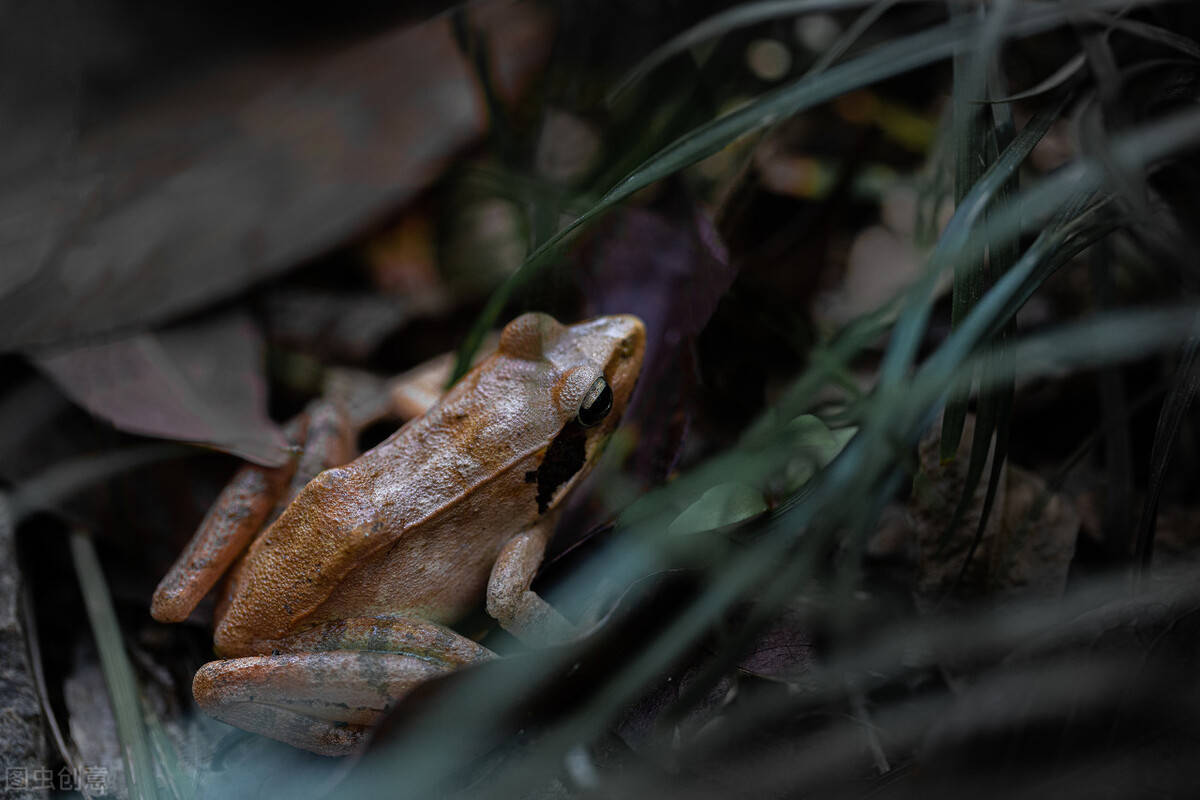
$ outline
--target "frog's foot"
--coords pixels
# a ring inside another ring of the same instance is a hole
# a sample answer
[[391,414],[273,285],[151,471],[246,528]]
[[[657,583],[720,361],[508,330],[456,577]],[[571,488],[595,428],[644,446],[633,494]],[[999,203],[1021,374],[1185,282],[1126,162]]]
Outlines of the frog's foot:
[[552,525],[551,520],[514,536],[505,546],[495,561],[487,589],[487,611],[503,628],[530,646],[544,646],[562,642],[576,634],[575,627],[529,587],[542,561]]
[[390,707],[419,684],[464,665],[494,657],[490,651],[444,627],[411,617],[354,618],[330,623],[273,643],[286,652],[208,662],[198,671],[193,683],[193,693],[202,710],[226,723],[323,755],[340,756],[353,752]]

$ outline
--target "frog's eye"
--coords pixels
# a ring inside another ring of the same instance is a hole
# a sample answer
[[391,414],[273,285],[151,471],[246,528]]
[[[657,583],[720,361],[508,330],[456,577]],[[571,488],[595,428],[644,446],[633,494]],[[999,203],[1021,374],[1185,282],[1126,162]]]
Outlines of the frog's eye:
[[578,413],[578,419],[581,425],[585,427],[593,426],[605,418],[611,410],[613,403],[613,395],[610,387],[604,377],[599,377],[593,383],[581,402]]

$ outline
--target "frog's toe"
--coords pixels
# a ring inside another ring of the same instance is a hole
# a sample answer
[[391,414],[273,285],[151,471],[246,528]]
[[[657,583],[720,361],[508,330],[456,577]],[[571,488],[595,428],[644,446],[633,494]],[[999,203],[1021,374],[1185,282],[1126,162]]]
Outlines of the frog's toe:
[[353,752],[390,706],[422,682],[449,670],[443,667],[406,654],[353,651],[322,652],[249,657],[209,662],[196,673],[192,689],[199,706],[212,716],[230,724],[322,755],[339,756]]

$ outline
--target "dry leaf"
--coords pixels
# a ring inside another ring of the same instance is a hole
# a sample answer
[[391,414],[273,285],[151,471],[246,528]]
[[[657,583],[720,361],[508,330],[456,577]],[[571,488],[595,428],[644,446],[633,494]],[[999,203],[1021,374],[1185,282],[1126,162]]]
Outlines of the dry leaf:
[[236,314],[155,334],[145,333],[99,345],[90,345],[37,357],[34,362],[74,401],[123,430],[138,434],[198,443],[228,452],[266,466],[278,466],[286,460],[288,443],[282,432],[266,414],[266,389],[261,372],[261,342],[254,327],[244,315]]
[[[452,155],[485,133],[489,117],[474,68],[457,43],[448,15],[414,27],[394,29],[375,36],[262,49],[217,63],[217,53],[185,75],[164,75],[170,89],[122,103],[84,93],[108,64],[81,56],[57,78],[80,89],[81,99],[37,104],[24,97],[0,96],[0,119],[19,109],[23,126],[39,137],[7,132],[0,168],[0,255],[5,265],[0,283],[1,350],[14,350],[74,341],[100,333],[157,324],[226,296],[342,243],[380,215],[403,204],[435,179]],[[492,59],[492,73],[502,94],[510,95],[545,57],[549,44],[547,16],[535,3],[494,2],[474,5],[468,13]],[[31,13],[25,39],[57,42],[61,18]],[[74,25],[97,27],[96,35],[137,37],[134,30],[107,31],[105,22],[84,16]],[[17,65],[40,81],[42,60],[34,49]],[[27,140],[47,142],[43,147],[16,147]],[[87,114],[70,104],[88,102]],[[121,52],[137,48],[120,41]]]
[[[1079,515],[1063,495],[1049,493],[1044,481],[1036,475],[1006,463],[1003,469],[993,508],[978,548],[953,595],[958,599],[991,595],[1058,596],[1063,592],[1079,526]],[[919,551],[916,593],[920,604],[936,605],[957,582],[978,527],[991,465],[991,458],[958,526],[946,536],[963,489],[974,428],[974,416],[968,416],[957,457],[944,465],[939,461],[940,418],[919,445],[920,468],[909,504]]]

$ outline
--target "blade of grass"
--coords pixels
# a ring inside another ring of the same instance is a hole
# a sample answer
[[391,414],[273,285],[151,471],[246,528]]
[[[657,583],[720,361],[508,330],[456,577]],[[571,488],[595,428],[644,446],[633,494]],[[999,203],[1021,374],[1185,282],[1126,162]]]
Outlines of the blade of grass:
[[[958,506],[942,542],[949,542],[974,496],[990,451],[991,466],[980,515],[972,541],[956,579],[945,595],[951,597],[964,578],[983,537],[997,494],[1007,456],[1012,404],[1015,391],[1015,377],[1009,351],[1002,345],[1016,336],[1015,311],[995,336],[981,366],[981,383],[994,387],[980,393],[976,423],[967,474]],[[994,122],[986,141],[992,163],[998,158],[1001,151],[1009,147],[1015,137],[1015,126],[1010,107],[996,104],[991,110]],[[1019,238],[1015,237],[1009,241],[988,247],[986,286],[992,286],[1017,263],[1021,256]],[[1014,174],[1001,186],[998,195],[999,207],[1018,202],[1019,172]],[[991,77],[994,94],[1001,77],[994,71]],[[995,215],[990,209],[985,215],[985,229]]]
[[[1056,259],[1056,248],[1068,244],[1073,225],[1059,223],[1046,230],[1026,255],[1022,269],[1014,269],[1007,276],[1007,287],[989,297],[989,302],[1001,302],[1004,294],[1013,293],[1021,287],[1021,273],[1031,272],[1040,259],[1052,263],[1062,263],[1062,257]],[[944,385],[947,375],[956,367],[944,362],[939,370],[937,360],[932,360],[923,367],[922,375],[934,385]],[[989,373],[997,383],[984,387],[991,392],[1002,390],[1009,392],[1014,380],[1014,369],[1002,368]],[[981,325],[990,318],[987,307],[973,309],[971,323],[958,332],[961,338],[970,338],[972,326]],[[1074,204],[1068,204],[1061,214],[1062,221],[1073,219],[1082,205],[1082,198]],[[1014,356],[1007,353],[1002,356],[1007,365],[1012,365]],[[968,352],[960,347],[958,351],[960,359]],[[988,322],[995,326],[996,320],[993,316]],[[1180,136],[1176,140],[1186,140],[1187,136]],[[995,498],[995,488],[990,492]],[[1001,320],[1002,327],[1008,320]],[[1082,226],[1076,221],[1075,228]],[[955,348],[948,348],[953,354]],[[998,473],[994,472],[994,482]]]
[[1139,581],[1143,581],[1150,568],[1153,555],[1153,543],[1158,507],[1169,463],[1180,432],[1184,415],[1190,407],[1200,386],[1200,318],[1198,317],[1193,333],[1185,344],[1175,376],[1159,415],[1151,453],[1149,482],[1135,539],[1135,573]]
[[[1109,576],[1091,579],[1063,599],[1019,603],[969,615],[942,615],[871,631],[860,642],[812,665],[803,676],[803,690],[780,697],[767,693],[740,698],[710,735],[694,739],[672,759],[684,781],[694,768],[719,758],[736,770],[745,742],[788,719],[802,718],[807,712],[841,706],[850,690],[867,694],[948,663],[971,663],[998,658],[1053,634],[1057,642],[1076,642],[1094,639],[1096,611],[1109,609],[1104,618],[1109,626],[1171,625],[1182,610],[1194,609],[1200,597],[1197,592],[1197,570],[1193,569],[1147,595],[1115,602],[1121,593],[1120,582]],[[782,749],[786,759],[776,771],[765,767],[756,747],[745,758],[753,759],[753,766],[736,785],[747,796],[803,796],[803,789],[756,783],[776,772],[792,778],[813,774],[832,754],[822,748],[815,759],[798,764],[796,748]],[[945,706],[935,703],[916,719],[884,726],[887,742],[903,753],[927,740],[930,726],[945,715]],[[662,774],[648,771],[618,785],[612,796],[655,796],[650,787],[661,786]],[[815,618],[837,611],[816,592],[806,592],[803,599]],[[844,744],[854,754],[853,765],[861,765],[862,737],[854,734]],[[819,773],[828,780],[808,785],[815,794],[845,773]],[[913,708],[912,698],[894,704],[907,711]],[[881,717],[889,701],[875,697]],[[818,748],[827,737],[823,734],[811,745]],[[669,786],[676,789],[678,780],[672,772]],[[993,706],[982,705],[983,713],[994,714]],[[673,796],[686,796],[686,787]]]
[[[673,704],[666,717],[668,721],[680,721],[691,708],[704,698],[721,677],[731,671],[742,656],[775,619],[777,611],[787,600],[795,595],[796,587],[813,577],[814,559],[794,558],[783,562],[783,566],[776,574],[770,575],[755,599],[755,603],[746,619],[742,621],[737,630],[723,642],[721,650],[692,678]],[[873,493],[871,502],[857,506],[854,510],[850,540],[859,544],[865,541],[883,508],[900,486],[904,473],[896,469],[890,476],[882,490]],[[851,586],[843,585],[837,596],[843,599],[835,604],[834,615],[840,608],[844,616],[847,605],[845,598]]]
[[[812,482],[812,490],[778,517],[778,534],[729,560],[709,592],[671,623],[659,641],[630,661],[631,668],[614,677],[579,714],[547,730],[522,764],[554,766],[568,747],[594,736],[623,702],[708,627],[715,615],[777,570],[796,537],[816,518],[831,529],[895,472],[894,450],[913,444],[952,377],[975,352],[981,339],[1000,329],[1043,264],[1058,259],[1095,226],[1098,218],[1085,215],[1082,222],[1051,225],[1057,247],[1049,247],[1046,232],[1010,271],[1003,276],[897,396],[878,389],[872,416],[838,459]],[[389,754],[388,770],[363,778],[362,790],[395,792],[398,784],[416,796],[434,790],[445,777],[460,771],[466,754],[487,743],[487,727],[524,700],[538,680],[570,666],[574,650],[546,651],[536,664],[523,663],[518,671],[488,673],[484,682],[467,673],[457,690],[429,706],[417,739],[401,739]],[[1021,342],[1011,356],[1023,375],[1131,357],[1182,339],[1181,313],[1142,313],[1108,316],[1100,327],[1093,322]],[[603,576],[620,581],[661,563],[672,546],[659,535],[673,516],[668,512],[674,498],[689,497],[741,470],[770,469],[753,461],[760,452],[742,449],[711,460],[648,498],[663,511],[642,516],[612,539],[612,547],[579,570],[577,585],[599,585]],[[1086,162],[1061,170],[1022,194],[1021,204],[998,211],[995,229],[988,225],[988,235],[1015,237],[1022,215],[1038,223],[1057,209],[1069,219],[1085,206],[1069,198],[1090,196],[1101,184],[1103,172],[1097,164]],[[1123,164],[1147,163],[1186,145],[1200,135],[1200,113],[1188,112],[1128,133],[1114,140],[1113,153]],[[812,397],[799,391],[788,391],[772,416],[786,421]],[[801,557],[811,560],[823,545],[823,537],[813,537]],[[806,372],[796,384],[816,391],[822,384]],[[755,442],[770,441],[773,428],[769,424],[756,431]]]
[[116,724],[127,776],[130,796],[139,800],[152,800],[158,796],[153,764],[142,716],[137,685],[132,666],[124,650],[121,633],[103,572],[89,534],[77,528],[70,533],[70,549],[88,617],[96,642]]
[[[542,735],[526,761],[488,780],[499,796],[519,796],[553,767],[571,745],[594,738],[616,710],[636,696],[647,675],[657,674],[674,658],[678,647],[696,640],[714,619],[753,587],[769,585],[770,577],[781,570],[800,580],[811,574],[828,536],[847,515],[851,516],[863,506],[846,501],[845,492],[856,486],[887,487],[887,476],[895,477],[894,468],[888,465],[890,450],[884,438],[859,435],[817,480],[819,484],[798,504],[774,518],[752,551],[728,561],[714,576],[709,591],[681,613],[650,647],[634,655],[629,670],[614,677],[579,714],[556,725]],[[1100,327],[1093,320],[1021,343],[1014,351],[1014,360],[1026,375],[1059,368],[1062,363],[1086,365],[1096,360],[1136,357],[1178,341],[1192,323],[1193,308],[1182,312],[1136,312],[1108,317]],[[944,381],[916,380],[912,390],[923,406],[944,393]],[[898,409],[890,412],[897,423],[910,426],[902,435],[915,437],[914,416]],[[805,530],[805,549],[784,557],[799,530]],[[819,517],[821,525],[814,530],[807,525]],[[1111,326],[1113,337],[1097,335]]]
[[[1194,59],[1200,59],[1200,48],[1194,40],[1157,26],[1142,22],[1118,17],[1114,15],[1077,6],[1072,12],[1076,19],[1095,22],[1106,26],[1101,35],[1107,40],[1113,31],[1119,30],[1176,50]],[[996,103],[1007,103],[1030,99],[1045,93],[1064,84],[1073,77],[1079,74],[1087,62],[1087,54],[1081,52],[1067,61],[1059,69],[1030,89],[992,101]]]
[[[988,205],[1058,118],[1067,104],[1067,97],[1061,97],[1054,103],[1036,113],[1004,152],[975,184],[956,209],[928,260],[925,276],[905,299],[905,307],[893,331],[880,376],[881,385],[895,385],[903,379],[915,357],[929,311],[933,289],[942,270],[969,248],[970,232],[982,218]],[[993,234],[1002,237],[1010,233],[1006,227],[997,227]]]
[[1111,14],[1079,6],[1074,12],[1077,19],[1086,20],[1106,26],[1108,32],[1117,30],[1175,50],[1200,61],[1200,47],[1194,39],[1158,26],[1136,20],[1119,17]]
[[[1104,500],[1101,535],[1105,549],[1110,556],[1127,562],[1132,559],[1135,551],[1132,505],[1134,484],[1132,448],[1127,421],[1129,412],[1122,374],[1119,369],[1110,367],[1100,370],[1097,376],[1102,424],[1106,432],[1104,439],[1104,466],[1107,482]],[[1114,307],[1115,301],[1111,270],[1112,266],[1111,247],[1105,242],[1099,242],[1091,255],[1091,275],[1098,308],[1102,310]]]
[[[1146,170],[1129,169],[1115,162],[1110,156],[1110,131],[1126,128],[1132,117],[1127,103],[1122,102],[1122,88],[1126,83],[1126,75],[1118,66],[1117,57],[1108,42],[1107,30],[1088,33],[1082,37],[1091,70],[1096,78],[1098,106],[1095,98],[1086,106],[1080,116],[1079,136],[1083,152],[1103,166],[1107,173],[1107,181],[1129,220],[1128,224],[1147,249],[1156,256],[1176,265],[1186,275],[1193,260],[1194,246],[1179,229],[1173,216],[1160,214],[1152,202],[1153,196]],[[1163,97],[1169,96],[1172,90],[1163,87]]]
[[[977,23],[954,21],[888,43],[818,75],[804,77],[764,94],[739,109],[695,129],[666,146],[615,185],[591,207],[530,254],[520,268],[493,293],[461,345],[450,381],[455,381],[469,369],[472,356],[516,289],[524,285],[555,259],[584,226],[641,189],[721,149],[744,134],[766,127],[778,120],[855,89],[949,57],[957,48],[977,35]],[[1066,19],[1066,11],[1056,7],[1021,7],[1010,22],[1009,35],[1028,35],[1055,27]],[[923,329],[923,314],[918,325]]]
[[[981,541],[995,501],[1007,456],[1011,423],[1011,414],[1015,393],[1015,368],[1008,345],[1017,335],[1015,310],[995,338],[997,345],[985,360],[982,381],[992,388],[981,392],[980,416],[989,420],[986,424],[995,430],[991,468],[982,509],[972,544],[956,579],[956,585],[961,582]],[[998,244],[989,250],[990,286],[994,284],[1019,261],[1021,254],[1019,237],[1015,237],[1007,243]],[[992,105],[996,123],[990,145],[998,150],[1008,149],[1015,137],[1015,126],[1011,108],[1005,105]],[[1019,173],[1014,173],[1008,182],[1002,185],[998,197],[1000,208],[1019,201]],[[993,79],[997,82],[1001,80],[996,72]],[[993,215],[988,213],[989,224]]]
[[[1084,160],[1065,167],[1022,193],[1019,204],[998,211],[989,236],[970,239],[961,235],[962,227],[950,242],[953,218],[938,246],[967,257],[971,251],[1014,237],[1024,224],[1037,225],[1057,214],[1061,220],[1043,230],[1043,235],[1052,230],[1068,239],[1088,238],[1088,227],[1099,222],[1108,225],[1099,211],[1064,226],[1061,221],[1082,210],[1104,179],[1105,169],[1093,160]],[[959,364],[964,356],[960,348],[977,346],[980,340],[997,332],[1036,289],[1038,279],[1050,274],[1058,264],[1026,253],[983,299],[972,314],[928,361]],[[1130,131],[1112,140],[1110,155],[1117,163],[1125,165],[1150,164],[1173,152],[1200,143],[1200,110],[1187,110]],[[935,276],[926,275],[919,286],[906,297],[906,308],[895,328],[881,371],[880,385],[896,386],[904,377],[920,340],[928,310],[928,285]],[[1014,147],[1024,136],[1029,126],[1018,135]],[[1002,293],[994,289],[1004,285]],[[980,183],[987,182],[991,172]],[[1040,247],[1049,247],[1044,240]]]
[[[54,745],[60,756],[76,775],[83,775],[84,765],[75,748],[69,745],[50,700],[41,653],[36,616],[33,612],[34,607],[33,596],[29,583],[25,581],[22,587],[21,610],[24,634],[26,638],[30,670],[34,680],[42,713]],[[7,519],[5,512],[0,511],[0,525],[4,524]],[[85,787],[80,790],[89,797]],[[0,504],[6,500],[0,495]]]
[[899,0],[878,0],[863,12],[813,64],[805,75],[814,75],[824,71],[839,60],[862,36],[873,25],[889,10],[899,2]]
[[[4,620],[5,634],[17,633],[23,641],[25,653],[22,660],[15,643],[8,643],[12,657],[3,662],[3,677],[1,685],[5,690],[5,730],[9,737],[32,733],[27,743],[4,741],[6,756],[44,760],[46,755],[40,745],[45,736],[35,723],[24,723],[28,711],[11,702],[13,698],[31,687],[37,696],[39,709],[46,728],[59,755],[75,774],[81,774],[82,765],[77,753],[69,747],[50,701],[46,683],[30,582],[27,576],[21,575],[17,558],[17,519],[11,508],[9,494],[0,490],[0,558],[7,560],[9,569],[16,574],[6,574],[0,588],[0,615]],[[38,763],[30,766],[40,769],[44,764]]]
[[997,99],[992,99],[991,103],[1004,104],[1031,99],[1050,92],[1065,84],[1074,77],[1081,73],[1087,62],[1086,54],[1080,52],[1066,62],[1057,70],[1045,79],[1029,89],[1015,94],[1003,96]]
[[[957,208],[989,167],[987,142],[989,133],[987,108],[973,102],[983,94],[988,58],[986,51],[981,52],[981,41],[971,41],[958,48],[953,59],[952,123],[951,135],[955,156],[954,200]],[[951,328],[957,328],[985,290],[982,276],[986,254],[981,252],[976,259],[958,261],[954,266],[952,295]],[[944,412],[940,445],[940,461],[944,463],[954,460],[960,442],[974,379],[970,372],[964,372],[959,378]],[[966,11],[951,1],[950,10],[953,16],[984,18],[982,6]],[[980,36],[981,40],[986,29],[981,27]]]
[[[793,558],[783,558],[798,533],[817,517],[832,529],[841,517],[862,505],[847,501],[847,492],[860,485],[877,486],[875,476],[893,474],[884,432],[894,424],[907,426],[896,434],[908,438],[919,419],[899,406],[881,406],[890,421],[876,420],[875,436],[852,440],[846,451],[818,480],[819,486],[771,524],[778,535],[765,534],[753,550],[730,560],[716,577],[713,588],[676,619],[650,649],[634,655],[631,670],[616,677],[580,713],[542,733],[526,761],[511,768],[519,771],[490,784],[501,796],[518,795],[523,785],[559,762],[562,753],[576,742],[590,740],[631,694],[636,693],[648,674],[655,674],[676,655],[681,646],[703,632],[711,620],[751,587],[768,585],[765,580],[783,567],[804,575],[825,539],[805,536],[808,547]],[[572,656],[570,649],[546,652],[534,671],[527,662],[517,674],[489,673],[487,684],[473,687],[443,698],[435,719],[422,724],[418,741],[397,742],[402,748],[388,753],[388,769],[358,778],[355,787],[365,793],[388,786],[396,792],[395,770],[405,776],[404,787],[417,797],[435,789],[441,777],[461,769],[461,748],[471,749],[471,719],[492,720],[500,708],[519,701],[542,672],[570,666]],[[1185,332],[1182,312],[1136,312],[1081,324],[1023,341],[1012,355],[1024,375],[1056,372],[1065,366],[1084,366],[1109,359],[1137,357],[1178,340]],[[619,574],[640,557],[652,553],[647,547],[656,530],[653,521],[626,531],[627,539],[614,548],[612,560],[590,564],[585,569]],[[944,374],[929,370],[912,383],[914,402],[928,406],[944,392]],[[1185,320],[1190,327],[1194,311],[1188,308]],[[660,491],[666,496],[675,491],[673,486]]]
[[185,771],[177,750],[160,721],[152,716],[147,708],[146,720],[149,737],[157,764],[161,766],[166,790],[177,800],[191,800],[197,796],[199,787],[194,770]]

